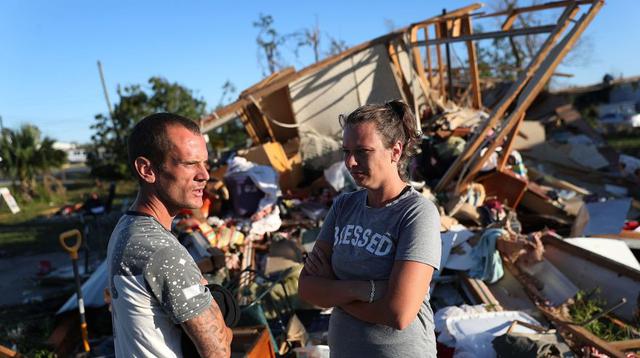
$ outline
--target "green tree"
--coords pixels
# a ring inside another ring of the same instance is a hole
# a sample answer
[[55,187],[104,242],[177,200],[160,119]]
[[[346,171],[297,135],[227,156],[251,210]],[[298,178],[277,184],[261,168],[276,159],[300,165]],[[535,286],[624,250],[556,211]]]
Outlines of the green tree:
[[194,97],[193,92],[179,84],[170,82],[160,77],[153,77],[148,80],[149,86],[148,90],[143,89],[141,85],[132,85],[117,89],[119,101],[115,104],[112,115],[113,121],[105,114],[96,114],[94,123],[91,127],[94,131],[92,138],[92,144],[89,148],[87,161],[92,170],[94,176],[107,179],[120,179],[130,177],[127,162],[127,150],[126,139],[129,132],[138,121],[151,114],[159,112],[168,112],[178,114],[196,120],[203,116],[206,112],[206,103],[203,99]]
[[32,198],[35,192],[37,176],[50,173],[51,169],[61,167],[66,161],[66,153],[53,147],[55,141],[48,137],[41,137],[41,131],[34,125],[25,124],[17,130],[5,129],[0,135],[0,171],[12,180],[23,197],[28,200]]
[[[208,132],[210,146],[215,152],[215,156],[226,150],[236,148],[241,148],[245,146],[247,142],[247,134],[243,124],[240,121],[236,120],[224,124]],[[217,110],[223,107],[232,101],[233,96],[236,92],[236,87],[229,79],[223,83],[221,88],[222,92],[215,110]]]

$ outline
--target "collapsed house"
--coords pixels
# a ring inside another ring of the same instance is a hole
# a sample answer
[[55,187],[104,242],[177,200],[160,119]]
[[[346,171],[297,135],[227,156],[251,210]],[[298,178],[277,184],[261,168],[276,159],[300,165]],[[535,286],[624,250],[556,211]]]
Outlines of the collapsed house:
[[[254,146],[238,154],[242,159],[213,171],[212,177],[230,187],[229,180],[262,186],[253,171],[270,167],[277,175],[267,175],[285,193],[282,205],[262,201],[277,194],[265,192],[251,210],[260,218],[221,220],[217,218],[184,224],[189,239],[183,242],[195,258],[208,262],[212,246],[237,256],[241,273],[234,287],[245,314],[262,317],[261,323],[237,330],[234,349],[273,357],[297,346],[307,354],[324,354],[321,344],[326,342],[327,317],[310,319],[301,308],[310,309],[296,299],[297,275],[300,271],[303,251],[311,250],[319,225],[331,201],[324,194],[330,189],[334,194],[349,185],[339,170],[341,128],[337,118],[361,105],[400,98],[413,108],[424,135],[421,156],[414,162],[413,183],[441,207],[443,248],[441,270],[434,278],[431,288],[440,352],[473,352],[485,356],[514,354],[510,339],[526,339],[539,348],[544,341],[559,351],[589,354],[596,352],[619,358],[640,350],[640,265],[628,247],[636,247],[640,233],[627,226],[628,213],[640,207],[632,196],[636,180],[619,172],[620,157],[582,118],[566,97],[544,90],[555,70],[605,3],[601,0],[578,0],[553,2],[492,13],[483,12],[479,3],[424,20],[349,49],[298,71],[287,67],[242,92],[237,100],[199,121],[204,133],[231,121],[241,121]],[[545,37],[527,65],[517,70],[513,82],[499,84],[479,76],[477,42],[530,35]],[[520,15],[544,13],[549,24],[518,28]],[[604,338],[592,329],[597,322],[626,333]],[[465,68],[453,68],[454,45],[463,48]],[[579,307],[598,301],[601,306],[584,319],[576,313]],[[501,23],[495,31],[476,31],[476,21]],[[324,184],[305,176],[309,170],[324,173]],[[87,287],[100,307],[99,291]],[[325,191],[308,189],[324,185]],[[69,301],[63,310],[74,309]]]

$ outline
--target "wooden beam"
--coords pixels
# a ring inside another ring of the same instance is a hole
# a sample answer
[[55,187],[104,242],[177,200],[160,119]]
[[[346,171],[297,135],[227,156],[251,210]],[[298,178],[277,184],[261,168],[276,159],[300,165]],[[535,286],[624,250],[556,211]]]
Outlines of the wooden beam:
[[567,333],[573,338],[568,342],[573,350],[577,350],[582,346],[587,345],[592,346],[605,353],[617,358],[621,358],[625,357],[624,353],[610,343],[603,340],[593,334],[586,329],[571,322],[562,317],[551,309],[543,305],[545,297],[541,296],[540,292],[532,282],[521,271],[518,267],[507,260],[503,260],[503,264],[521,284],[527,294],[536,305],[538,309],[557,329],[564,337]]
[[511,132],[509,137],[506,142],[503,146],[502,155],[497,166],[497,171],[503,171],[505,167],[508,160],[510,154],[512,150],[515,139],[524,120],[526,113],[523,113]]
[[[476,55],[476,50],[475,45],[473,41],[470,40],[466,42],[467,45],[470,74],[470,78],[472,94],[472,104],[475,109],[481,109],[482,107],[481,94],[479,82],[479,76]],[[470,35],[474,32],[471,24],[471,20],[469,16],[466,16],[463,20],[463,33]]]
[[[441,98],[446,99],[445,90],[444,72],[444,68],[440,44],[436,44],[436,50],[438,66],[438,79],[439,91]],[[439,23],[435,25],[435,35],[436,39],[441,39],[442,35],[441,29],[441,25]]]
[[547,25],[543,26],[531,27],[526,28],[514,29],[506,31],[499,31],[479,33],[455,37],[445,37],[432,40],[426,40],[418,41],[411,44],[420,46],[429,45],[436,45],[459,42],[474,41],[486,39],[492,39],[513,36],[520,36],[553,32],[557,25]]
[[255,129],[252,124],[248,114],[244,108],[240,108],[239,112],[242,123],[244,126],[247,133],[251,139],[254,144],[262,143],[256,132]]
[[481,3],[475,3],[465,7],[457,9],[452,11],[448,11],[446,14],[433,17],[426,20],[421,21],[411,24],[410,27],[418,25],[429,25],[446,20],[460,17],[461,16],[466,15],[483,7],[484,5]]
[[566,321],[545,309],[541,309],[547,318],[551,320],[556,327],[561,331],[564,331],[570,334],[572,338],[576,339],[586,345],[593,346],[601,352],[616,358],[626,358],[625,353],[620,349],[610,343],[605,341],[592,333],[583,327]]
[[573,18],[578,10],[577,6],[573,5],[565,9],[555,29],[545,41],[536,55],[529,64],[526,70],[521,73],[516,81],[512,85],[509,91],[496,106],[489,118],[469,141],[462,154],[455,160],[441,179],[435,188],[435,192],[442,191],[459,172],[469,159],[478,151],[480,146],[489,132],[503,117],[507,110],[512,104],[535,73],[539,68],[546,57],[553,48],[553,46],[564,31],[570,24],[569,20]]
[[0,358],[21,358],[24,356],[23,355],[4,346],[0,345]]
[[261,106],[257,100],[251,95],[248,95],[249,98],[258,111],[259,113],[260,118],[262,119],[263,123],[266,128],[270,138],[271,138],[271,141],[275,142],[277,141],[270,123],[265,112],[262,110]]
[[488,14],[483,14],[478,16],[478,18],[484,18],[508,15],[508,16],[515,15],[522,13],[544,10],[549,9],[569,6],[574,4],[579,5],[593,4],[601,0],[565,0],[563,1],[558,1],[541,4],[525,7],[517,8],[509,10],[500,11]]
[[[426,46],[427,67],[428,71],[428,76],[427,78],[429,83],[429,87],[433,87],[432,80],[432,69],[431,48],[430,46]],[[429,37],[428,32],[428,26],[424,26],[424,32],[425,40],[428,40]]]
[[486,305],[494,306],[495,310],[500,311],[502,310],[502,307],[491,291],[488,287],[482,280],[469,277],[465,274],[459,274],[459,277],[462,284],[468,291],[469,294],[473,296],[474,299]]
[[387,46],[387,52],[392,63],[392,73],[402,97],[403,101],[408,104],[410,108],[414,108],[414,99],[410,90],[408,84],[404,75],[399,61],[398,54],[394,45],[391,41]]
[[[260,98],[281,88],[298,79],[327,67],[361,51],[379,44],[384,44],[393,39],[399,38],[409,31],[412,26],[422,23],[431,23],[443,16],[436,16],[408,26],[350,48],[340,53],[313,64],[299,71],[292,73],[287,73],[275,78],[263,87],[259,86],[262,81],[257,85],[250,88],[261,87],[250,93],[256,98]],[[218,115],[222,118],[231,113],[237,112],[241,108],[251,103],[249,99],[245,97],[241,97],[235,102],[217,111]],[[446,17],[458,16],[476,10],[484,5],[477,3],[449,12]],[[213,116],[209,115],[203,118],[202,122],[204,127],[209,126],[216,120]]]
[[502,24],[501,28],[503,31],[507,31],[511,29],[517,17],[517,14],[513,13],[511,13],[507,18],[503,24]]
[[631,340],[618,341],[610,342],[609,344],[613,347],[622,351],[637,349],[640,349],[640,339],[629,339]]
[[[421,58],[420,48],[416,46],[412,46],[411,48],[413,60],[414,65],[418,74],[419,82],[420,80],[422,88],[428,88],[432,86],[431,79],[431,74],[429,71],[429,77],[428,82],[427,80]],[[410,35],[410,41],[413,42],[417,40],[417,34],[420,29],[420,26],[416,26],[411,28]],[[429,70],[430,72],[430,62],[429,60]],[[425,35],[426,33],[426,27],[425,29]],[[427,94],[425,91],[425,97]]]
[[535,75],[524,89],[519,97],[516,107],[506,120],[506,124],[501,128],[484,154],[471,167],[464,180],[461,181],[462,185],[469,182],[474,175],[479,171],[502,139],[515,125],[520,117],[528,108],[546,84],[555,70],[562,60],[571,49],[579,37],[586,28],[603,4],[603,1],[593,5],[589,12],[583,15],[567,35],[558,43],[544,60],[540,70],[536,71]]

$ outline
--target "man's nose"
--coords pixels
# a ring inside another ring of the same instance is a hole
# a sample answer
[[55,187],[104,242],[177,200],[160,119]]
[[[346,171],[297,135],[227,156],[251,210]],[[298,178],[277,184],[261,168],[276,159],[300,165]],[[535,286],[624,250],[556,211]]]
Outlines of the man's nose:
[[195,178],[196,181],[208,181],[210,177],[209,172],[206,165],[205,164],[201,164]]

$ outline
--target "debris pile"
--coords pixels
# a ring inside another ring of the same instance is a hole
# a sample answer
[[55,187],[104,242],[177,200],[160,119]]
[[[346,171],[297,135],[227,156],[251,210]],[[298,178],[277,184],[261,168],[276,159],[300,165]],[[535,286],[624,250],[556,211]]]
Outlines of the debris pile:
[[[240,305],[240,319],[234,331],[233,351],[273,356],[295,352],[300,356],[328,356],[327,333],[329,312],[315,308],[297,298],[297,279],[334,196],[356,187],[341,161],[339,116],[367,103],[402,98],[417,114],[423,134],[420,152],[410,165],[411,184],[439,206],[441,216],[442,262],[431,283],[431,294],[441,356],[489,356],[595,354],[623,357],[640,351],[640,265],[637,260],[640,238],[637,197],[639,158],[618,153],[585,121],[566,95],[543,90],[560,62],[603,5],[601,0],[550,2],[491,14],[479,12],[478,3],[406,27],[352,48],[299,71],[290,68],[274,74],[243,92],[237,101],[200,120],[204,132],[235,119],[243,123],[253,146],[212,168],[204,208],[180,214],[172,228],[180,241],[188,249],[209,281],[227,286]],[[476,41],[529,35],[546,36],[534,56],[513,81],[500,84],[479,76]],[[83,286],[86,307],[106,307],[99,292],[106,286],[106,270],[99,270]],[[552,24],[518,28],[518,15],[548,12],[555,14]],[[464,47],[468,68],[454,71],[449,60],[449,46]],[[474,32],[472,21],[497,18],[504,22],[496,32]],[[72,297],[58,314],[75,310]]]

